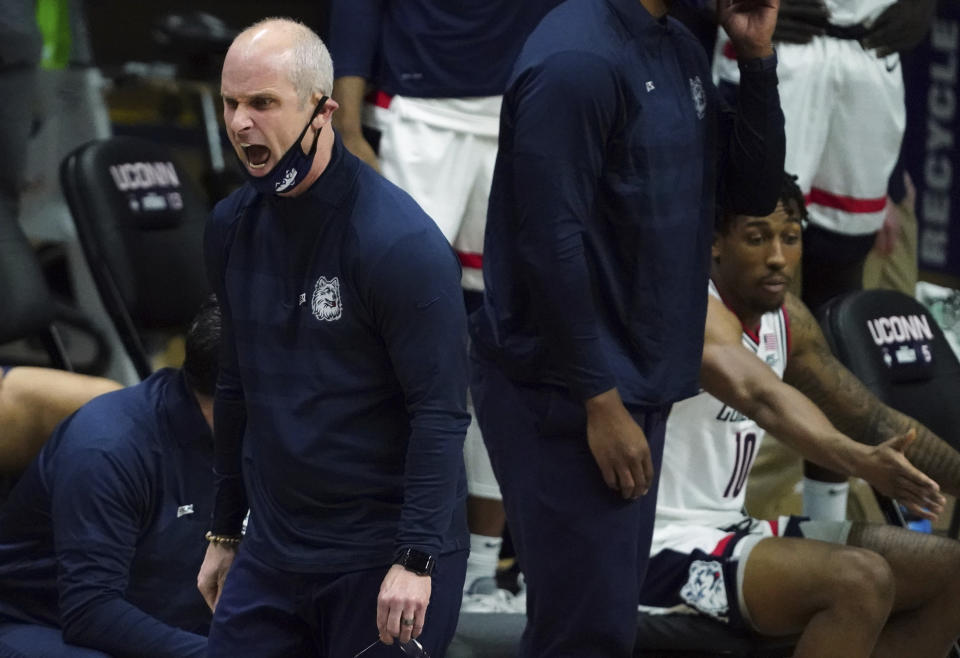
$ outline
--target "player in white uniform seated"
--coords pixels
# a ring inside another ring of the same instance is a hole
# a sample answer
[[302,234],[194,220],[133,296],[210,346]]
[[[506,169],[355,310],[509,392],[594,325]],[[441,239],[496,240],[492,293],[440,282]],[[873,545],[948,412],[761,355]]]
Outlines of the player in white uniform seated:
[[814,318],[802,302],[785,291],[801,256],[802,195],[791,177],[786,177],[780,206],[768,217],[725,216],[715,236],[701,381],[705,391],[674,406],[668,419],[650,564],[640,604],[711,616],[735,628],[773,636],[801,633],[795,656],[836,657],[877,656],[944,656],[960,629],[960,542],[890,526],[784,517],[770,522],[750,518],[743,509],[745,481],[766,428],[812,460],[836,471],[861,477],[929,519],[942,511],[943,499],[935,479],[951,494],[960,493],[960,455],[922,425],[882,404],[832,356]]
[[[834,295],[862,288],[865,261],[887,216],[888,182],[897,162],[906,125],[904,76],[899,53],[915,47],[928,31],[937,0],[784,0],[780,3],[777,28],[773,36],[778,56],[778,90],[785,121],[786,148],[784,168],[796,174],[808,201],[810,229],[806,234],[802,270],[802,300],[815,312]],[[849,485],[843,477],[808,462],[804,463],[803,513],[822,519],[845,519]],[[740,77],[735,50],[726,34],[720,28],[713,60],[714,79],[725,96],[731,94]]]

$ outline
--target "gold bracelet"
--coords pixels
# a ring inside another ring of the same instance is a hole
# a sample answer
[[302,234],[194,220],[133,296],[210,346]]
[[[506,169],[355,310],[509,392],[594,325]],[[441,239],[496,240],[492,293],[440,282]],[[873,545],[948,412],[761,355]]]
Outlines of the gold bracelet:
[[212,533],[212,531],[208,531],[205,536],[205,538],[209,543],[221,545],[236,546],[241,542],[242,535],[229,536],[227,535],[220,535]]

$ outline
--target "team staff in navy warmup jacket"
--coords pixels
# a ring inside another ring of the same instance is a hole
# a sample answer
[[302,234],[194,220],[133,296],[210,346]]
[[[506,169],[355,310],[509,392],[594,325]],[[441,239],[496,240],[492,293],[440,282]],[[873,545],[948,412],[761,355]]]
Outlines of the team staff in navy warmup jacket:
[[219,309],[211,300],[199,312],[187,335],[185,360],[182,370],[163,369],[136,386],[99,396],[62,423],[31,464],[0,511],[0,655],[35,656],[131,656],[180,657],[205,655],[210,614],[201,597],[192,586],[206,546],[200,537],[212,510],[213,492],[209,475],[213,463],[212,420],[220,334]]
[[747,214],[767,214],[776,204],[784,147],[771,37],[777,14],[777,1],[720,2],[719,16],[737,47],[744,76],[738,117],[719,113],[705,54],[693,35],[666,15],[665,0],[569,0],[548,14],[525,42],[504,97],[498,157],[490,201],[484,253],[485,308],[471,317],[476,359],[472,373],[472,392],[528,583],[528,624],[521,649],[524,656],[630,656],[633,650],[638,589],[645,571],[656,501],[655,472],[660,460],[665,420],[671,403],[697,392],[717,172],[732,205]]
[[[246,185],[218,205],[208,226],[206,251],[211,280],[224,310],[224,347],[216,403],[216,469],[218,485],[210,547],[198,580],[201,590],[216,609],[210,635],[211,655],[355,655],[379,635],[386,643],[418,636],[431,654],[441,656],[455,629],[466,558],[462,445],[469,418],[466,412],[466,327],[456,258],[440,231],[411,198],[349,153],[328,125],[338,103],[327,98],[334,72],[325,46],[311,30],[292,21],[271,19],[249,27],[230,45],[221,80],[227,133],[249,177]],[[238,533],[249,502],[250,522],[241,544]]]

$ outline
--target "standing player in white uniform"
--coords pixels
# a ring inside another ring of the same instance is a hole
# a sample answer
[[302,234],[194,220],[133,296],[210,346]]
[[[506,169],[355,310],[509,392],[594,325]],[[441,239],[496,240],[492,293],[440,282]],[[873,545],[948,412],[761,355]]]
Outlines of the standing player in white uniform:
[[960,542],[892,527],[788,517],[769,522],[750,518],[743,509],[745,482],[766,427],[810,459],[839,472],[858,475],[928,518],[941,512],[943,499],[934,482],[911,464],[940,480],[947,492],[960,493],[960,456],[919,423],[883,405],[831,356],[818,326],[803,303],[785,291],[801,256],[802,195],[789,178],[780,205],[770,217],[725,217],[714,238],[712,275],[701,377],[703,393],[673,406],[668,422],[650,564],[640,601],[643,605],[687,608],[737,627],[769,636],[802,633],[794,656],[943,656],[960,629]]
[[[813,310],[836,293],[861,287],[863,262],[884,219],[889,179],[897,161],[905,127],[904,86],[898,51],[912,48],[925,35],[935,3],[931,0],[787,0],[782,4],[777,33],[778,75],[787,144],[784,169],[796,173],[808,203],[811,234],[805,237],[803,299]],[[735,60],[731,60],[729,38],[720,30],[714,58],[714,76],[718,84],[737,84],[739,77]]]

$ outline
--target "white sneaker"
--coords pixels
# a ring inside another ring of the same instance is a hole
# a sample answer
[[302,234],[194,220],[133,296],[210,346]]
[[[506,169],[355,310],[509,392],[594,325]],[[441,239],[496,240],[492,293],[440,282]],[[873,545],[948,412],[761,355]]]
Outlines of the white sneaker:
[[517,594],[513,595],[511,602],[513,608],[512,612],[522,614],[526,614],[527,610],[526,611],[527,590],[523,574],[522,573],[518,575],[517,581],[519,588]]
[[513,602],[513,596],[509,591],[502,589],[498,589],[496,593],[490,594],[464,594],[461,605],[461,612],[482,613],[512,613],[516,612],[515,606]]
[[[495,578],[490,577],[483,577],[474,581],[469,588],[464,592],[461,604],[461,612],[488,613],[513,613],[518,611],[514,600],[515,596],[509,591],[497,587]],[[525,612],[525,600],[522,608]]]

